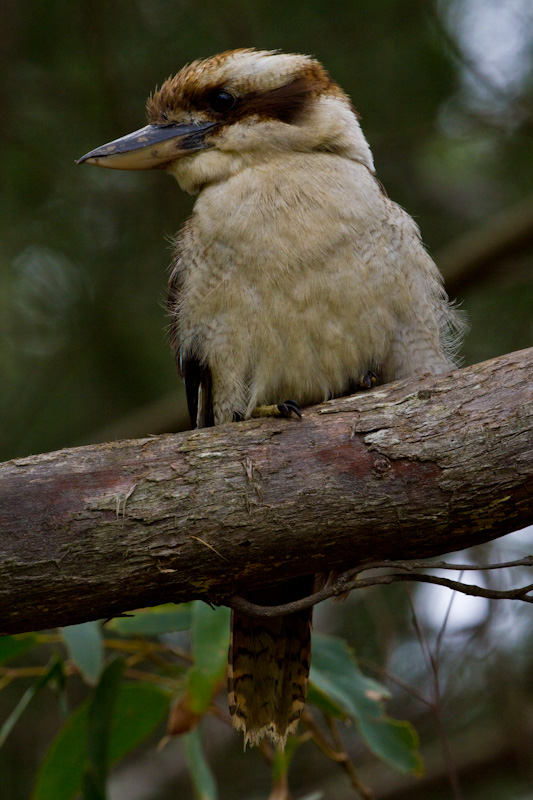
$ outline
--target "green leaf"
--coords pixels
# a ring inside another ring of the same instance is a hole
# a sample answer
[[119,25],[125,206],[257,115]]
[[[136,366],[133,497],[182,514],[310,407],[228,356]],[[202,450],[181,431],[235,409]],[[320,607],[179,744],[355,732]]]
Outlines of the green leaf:
[[353,652],[344,641],[336,637],[314,634],[311,672],[310,679],[315,689],[324,694],[343,714],[352,718],[357,718],[362,714],[382,714],[379,700],[390,697],[388,690],[376,681],[364,675],[359,669]]
[[[89,700],[76,709],[52,743],[41,766],[31,800],[71,800],[82,791],[82,778],[87,762],[87,735]],[[168,707],[168,695],[160,689],[149,684],[135,683],[123,683],[119,688],[112,720],[108,749],[108,762],[110,766],[136,747],[150,734],[166,715]]]
[[217,800],[218,795],[216,783],[212,773],[204,755],[200,729],[197,728],[191,732],[183,735],[183,739],[185,750],[185,754],[194,788],[195,800]]
[[194,658],[194,664],[188,674],[188,690],[191,710],[197,714],[202,714],[207,710],[226,670],[229,643],[230,609],[223,607],[215,609],[200,601],[196,601],[193,606],[192,617],[192,651]]
[[169,603],[137,612],[131,616],[115,618],[106,624],[106,629],[125,636],[135,635],[156,636],[161,634],[189,629],[191,625],[191,603],[177,604]]
[[308,687],[307,698],[307,702],[320,710],[323,714],[342,719],[347,718],[348,714],[347,714],[325,694],[321,691],[311,682]]
[[213,674],[219,674],[222,667],[226,664],[229,644],[229,630],[231,615],[231,610],[226,607],[213,608],[204,602],[195,601],[192,612],[192,652],[196,663],[201,666],[204,671]]
[[401,772],[408,772],[420,776],[423,772],[423,762],[419,750],[419,740],[418,735],[412,725],[406,721],[396,720],[384,714],[381,719],[362,718],[358,724],[363,737],[371,750],[383,760]]
[[88,684],[93,685],[97,683],[103,668],[104,660],[104,649],[100,623],[92,621],[62,628],[62,635],[70,656]]
[[0,637],[0,663],[4,663],[8,660],[25,652],[37,644],[37,638],[32,634],[19,634],[21,635],[9,636],[8,635]]
[[151,734],[155,728],[167,715],[170,698],[170,693],[150,684],[136,683],[123,683],[120,688],[114,715],[109,746],[109,761],[111,765],[115,763],[127,753],[132,750]]
[[43,676],[29,687],[23,694],[15,708],[0,728],[0,747],[2,746],[16,723],[31,701],[50,681],[57,681],[60,686],[64,684],[63,664],[59,659],[55,659],[51,666]]
[[386,688],[360,671],[353,653],[345,642],[335,637],[323,636],[315,634],[313,638],[313,658],[310,677],[312,688],[310,696],[319,708],[327,713],[327,706],[332,704],[337,710],[336,716],[347,716],[355,721],[362,737],[371,750],[379,757],[400,771],[421,774],[422,763],[418,748],[418,737],[413,727],[407,722],[394,720],[383,713],[382,701],[390,696]]
[[32,800],[70,800],[80,793],[82,778],[86,761],[86,734],[88,706],[88,701],[78,708],[69,718],[52,743],[41,765],[32,796]]
[[84,777],[84,800],[105,800],[106,794],[106,782],[108,766],[108,749],[112,718],[124,665],[122,659],[114,659],[105,669],[89,703],[87,723],[87,745],[88,765]]

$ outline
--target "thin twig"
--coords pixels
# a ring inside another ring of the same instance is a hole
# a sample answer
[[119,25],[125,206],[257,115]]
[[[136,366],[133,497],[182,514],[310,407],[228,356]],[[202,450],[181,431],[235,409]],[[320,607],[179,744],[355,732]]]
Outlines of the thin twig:
[[463,571],[483,571],[522,566],[529,567],[533,566],[533,555],[529,555],[519,559],[506,562],[501,562],[490,564],[460,564],[441,561],[417,561],[413,560],[405,561],[384,560],[366,563],[357,569],[358,573],[372,569],[389,567],[391,568],[411,570],[416,569],[437,569]]
[[325,715],[325,719],[333,739],[338,752],[342,754],[341,766],[344,768],[349,777],[354,789],[356,789],[364,800],[374,800],[375,796],[372,790],[363,784],[359,778],[355,766],[346,753],[342,740],[337,727],[337,721],[329,715]]
[[126,668],[124,672],[125,677],[144,682],[152,683],[167,689],[174,691],[176,690],[177,683],[171,679],[161,675],[145,671],[132,668]]
[[190,537],[191,538],[196,540],[202,544],[206,547],[210,549],[221,558],[226,561],[230,560],[227,558],[222,554],[214,547],[199,537],[191,534]]
[[[456,595],[454,591],[450,597],[441,627],[437,636],[435,650],[435,660],[439,663],[442,642],[447,626]],[[461,581],[463,573],[462,569],[457,579]]]
[[271,767],[273,766],[275,759],[275,752],[273,748],[270,743],[263,739],[259,744],[259,749],[266,763]]
[[[434,662],[428,642],[419,624],[418,619],[414,605],[411,591],[409,586],[406,593],[411,611],[411,621],[419,642],[421,651],[423,656],[426,667],[428,671],[433,669]],[[430,707],[433,709],[433,702]]]
[[435,719],[444,761],[455,800],[462,800],[462,794],[457,771],[451,750],[449,739],[443,719],[442,708],[442,698],[440,690],[440,655],[441,645],[449,618],[455,594],[451,596],[441,627],[438,633],[434,653],[432,652],[426,637],[419,624],[410,592],[407,593],[412,614],[412,623],[419,641],[420,647],[428,668],[433,677],[433,702],[428,704]]
[[291,800],[291,796],[289,790],[287,773],[284,772],[275,779],[268,800]]
[[172,645],[163,644],[158,642],[151,642],[145,639],[137,638],[133,640],[121,639],[109,639],[105,638],[104,643],[105,647],[110,649],[127,652],[139,653],[147,658],[153,653],[166,653],[177,657],[191,664],[194,660],[191,653]]
[[[444,723],[442,705],[442,700],[440,684],[440,658],[442,643],[456,594],[453,592],[450,597],[444,618],[436,639],[435,650],[432,657],[433,673],[434,695],[434,711],[441,741],[441,746],[452,790],[455,800],[462,800],[463,797],[456,765],[452,752],[449,737]],[[461,579],[463,573],[461,572],[458,579]]]
[[[33,667],[12,667],[14,668],[4,667],[0,667],[0,679],[8,678],[10,680],[21,678],[34,677],[40,677],[45,675],[49,670],[49,666],[35,666]],[[66,675],[71,675],[77,672],[77,667],[71,662],[69,661],[64,664],[64,671]]]
[[357,773],[354,765],[346,752],[342,741],[336,727],[335,720],[327,715],[324,715],[327,724],[335,744],[335,748],[331,746],[321,730],[309,712],[305,710],[302,715],[302,720],[310,733],[314,742],[324,755],[342,767],[347,774],[353,787],[359,794],[363,800],[374,800],[374,796],[373,792],[361,782]]
[[432,702],[414,687],[405,681],[399,676],[391,672],[386,668],[364,657],[358,656],[357,660],[359,664],[376,673],[385,679],[396,685],[417,700],[432,709]]
[[328,741],[312,716],[305,708],[302,714],[302,721],[310,733],[313,740],[322,753],[332,761],[339,762],[343,760],[343,756],[332,747]]
[[305,598],[278,606],[264,606],[253,603],[238,595],[229,596],[226,604],[251,616],[262,617],[281,616],[306,609],[328,598],[341,595],[349,591],[377,585],[387,585],[394,582],[414,581],[444,586],[467,595],[485,597],[491,599],[510,599],[533,603],[533,596],[528,595],[533,589],[531,584],[511,590],[494,590],[449,579],[410,571],[416,568],[423,569],[476,570],[498,569],[517,566],[533,566],[533,557],[529,556],[518,561],[482,566],[447,564],[443,562],[374,562],[361,568],[359,572],[363,570],[394,567],[407,570],[407,574],[403,573],[395,573],[351,580],[346,578],[353,575],[353,570],[343,574],[331,584]]

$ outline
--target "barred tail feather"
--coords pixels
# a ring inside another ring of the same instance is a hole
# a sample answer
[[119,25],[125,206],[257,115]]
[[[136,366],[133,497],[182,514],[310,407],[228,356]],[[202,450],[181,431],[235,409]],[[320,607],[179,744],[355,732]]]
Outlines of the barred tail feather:
[[[233,611],[229,663],[228,689],[230,710],[235,728],[243,731],[246,744],[257,745],[265,735],[275,744],[283,747],[289,734],[295,733],[305,703],[310,665],[312,608],[282,617],[264,618],[253,618],[239,611]],[[307,595],[312,591],[313,578],[306,577],[281,586],[276,590],[248,595],[248,599],[261,604],[278,604],[291,601]]]

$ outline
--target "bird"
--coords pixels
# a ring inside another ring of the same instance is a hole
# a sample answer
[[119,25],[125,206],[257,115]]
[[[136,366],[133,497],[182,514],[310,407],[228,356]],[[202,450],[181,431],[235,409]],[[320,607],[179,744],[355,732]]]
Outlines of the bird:
[[[424,247],[416,221],[387,196],[376,174],[372,153],[351,100],[315,57],[244,47],[194,61],[163,82],[147,99],[147,126],[87,153],[77,162],[118,169],[163,169],[176,179],[181,189],[197,197],[190,217],[175,240],[169,283],[170,342],[185,386],[192,427],[202,428],[264,416],[299,417],[304,407],[381,383],[454,369],[464,320],[448,299],[439,270]],[[281,748],[296,730],[305,704],[310,665],[312,609],[261,620],[233,610],[228,673],[229,707],[235,727],[243,732],[245,743],[258,745],[265,736]],[[305,597],[312,592],[315,576],[304,576],[246,594],[249,600],[275,606]]]

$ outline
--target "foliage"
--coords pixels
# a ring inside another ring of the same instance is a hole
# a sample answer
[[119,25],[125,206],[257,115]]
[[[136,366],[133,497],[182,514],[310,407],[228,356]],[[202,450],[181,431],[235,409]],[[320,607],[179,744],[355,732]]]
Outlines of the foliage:
[[[168,733],[181,736],[197,800],[217,800],[217,786],[203,749],[200,724],[208,714],[226,724],[230,721],[225,710],[225,679],[229,634],[229,609],[214,609],[199,601],[180,606],[165,605],[102,624],[92,623],[66,628],[53,638],[59,645],[50,665],[39,668],[39,675],[8,716],[0,732],[0,742],[4,741],[32,699],[47,686],[51,686],[65,700],[69,675],[80,674],[90,688],[87,699],[71,710],[42,762],[31,800],[72,800],[81,793],[84,800],[105,800],[108,768],[150,736],[170,709]],[[307,725],[309,731],[291,739],[284,754],[266,755],[272,761],[273,781],[285,780],[294,753],[311,737],[320,747],[335,720],[356,722],[362,741],[380,758],[402,772],[420,773],[421,763],[417,737],[410,723],[393,720],[384,713],[383,702],[390,694],[382,685],[361,673],[351,649],[339,638],[315,635],[309,701],[327,726],[320,734],[315,719]],[[24,675],[24,667],[19,672],[10,663],[30,647],[37,648],[52,641],[49,634],[32,634],[0,638],[0,648],[11,667],[3,673],[4,685]],[[171,642],[169,635],[184,628],[187,621],[190,625],[191,651],[182,649]],[[128,622],[127,638],[112,638]],[[149,631],[149,640],[138,631]],[[95,664],[100,665],[96,684]]]

